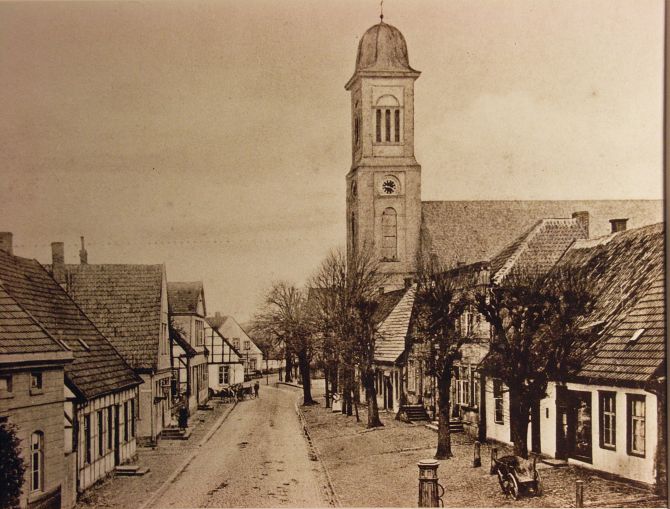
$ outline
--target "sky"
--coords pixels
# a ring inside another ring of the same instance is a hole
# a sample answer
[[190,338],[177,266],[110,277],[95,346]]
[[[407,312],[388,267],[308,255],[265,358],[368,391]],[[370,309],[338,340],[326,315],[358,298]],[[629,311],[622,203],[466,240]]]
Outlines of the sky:
[[[345,244],[345,176],[351,165],[350,99],[343,87],[353,73],[358,42],[365,30],[380,20],[378,0],[220,0],[216,1],[0,3],[0,230],[14,232],[14,254],[50,262],[50,242],[65,241],[67,263],[78,263],[79,237],[84,235],[90,263],[165,263],[169,281],[204,281],[208,314],[219,311],[245,321],[253,315],[271,281],[286,280],[302,285],[331,248]],[[415,85],[415,154],[422,167],[423,200],[509,199],[613,199],[662,198],[663,2],[659,0],[384,0],[384,21],[399,28],[406,38],[411,66],[423,72]]]

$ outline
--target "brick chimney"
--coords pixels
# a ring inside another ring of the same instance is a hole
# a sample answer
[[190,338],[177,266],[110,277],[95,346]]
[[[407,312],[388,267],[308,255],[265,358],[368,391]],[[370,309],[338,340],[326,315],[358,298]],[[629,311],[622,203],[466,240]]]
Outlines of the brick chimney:
[[81,265],[86,264],[88,263],[87,254],[87,250],[85,249],[84,238],[83,236],[80,237],[81,241],[81,248],[79,252],[80,262]]
[[55,280],[60,284],[65,284],[65,274],[64,251],[64,242],[51,242],[52,254],[52,273]]
[[589,226],[589,211],[578,211],[573,213],[572,214],[572,218],[576,220],[579,225],[581,225],[585,232],[587,239],[590,235]]
[[609,221],[611,224],[611,233],[616,233],[626,231],[628,218],[621,218],[617,219],[610,219]]
[[0,232],[0,250],[4,251],[13,256],[13,234],[10,232]]

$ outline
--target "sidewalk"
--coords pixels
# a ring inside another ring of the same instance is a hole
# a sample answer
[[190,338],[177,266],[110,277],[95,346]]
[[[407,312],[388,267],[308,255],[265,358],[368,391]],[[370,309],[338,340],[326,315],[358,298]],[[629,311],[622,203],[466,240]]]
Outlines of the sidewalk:
[[[381,419],[385,426],[372,430],[366,430],[366,408],[359,407],[361,422],[357,424],[355,417],[347,417],[323,407],[323,398],[318,398],[320,406],[302,407],[310,434],[330,474],[336,492],[343,506],[372,507],[413,507],[417,505],[418,489],[418,460],[433,458],[438,435],[423,424],[407,424],[394,420],[394,414],[381,412]],[[543,497],[529,497],[516,501],[503,497],[496,477],[489,475],[490,447],[484,443],[481,448],[482,468],[472,468],[474,440],[464,433],[454,433],[452,437],[453,458],[441,461],[438,471],[439,481],[445,489],[444,505],[460,507],[575,507],[575,480],[580,479],[585,481],[585,505],[594,504],[611,507],[618,503],[631,507],[662,507],[668,504],[657,499],[640,502],[653,496],[650,491],[631,484],[608,480],[594,472],[573,466],[556,468],[543,464],[539,465],[543,481],[544,493]]]
[[215,401],[211,403],[214,409],[210,411],[197,411],[191,418],[190,422],[193,426],[192,434],[188,440],[160,440],[156,449],[138,447],[138,459],[136,463],[142,467],[147,467],[151,470],[143,476],[135,477],[113,476],[88,490],[80,497],[75,509],[94,508],[104,507],[108,508],[129,509],[136,508],[144,504],[179,467],[187,456],[197,449],[200,443],[223,416],[228,414],[233,409],[233,404]]

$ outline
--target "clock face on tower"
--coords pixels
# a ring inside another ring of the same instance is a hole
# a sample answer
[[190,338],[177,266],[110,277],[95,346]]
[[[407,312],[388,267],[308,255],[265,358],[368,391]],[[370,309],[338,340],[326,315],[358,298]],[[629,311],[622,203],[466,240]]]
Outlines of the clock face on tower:
[[387,195],[392,195],[398,193],[398,186],[395,180],[390,178],[385,178],[382,182],[382,192]]

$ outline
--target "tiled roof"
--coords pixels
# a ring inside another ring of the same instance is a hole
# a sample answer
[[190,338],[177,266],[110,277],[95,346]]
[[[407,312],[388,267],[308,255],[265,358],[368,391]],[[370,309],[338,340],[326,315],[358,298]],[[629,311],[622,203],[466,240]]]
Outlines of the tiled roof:
[[74,358],[73,362],[65,366],[66,379],[81,396],[88,399],[141,383],[141,379],[130,368],[112,345],[96,327],[61,287],[37,261],[14,256],[0,250],[0,282],[7,293],[18,303],[53,337],[65,342],[72,351]]
[[575,219],[544,219],[539,221],[530,229],[510,244],[491,260],[491,270],[493,281],[499,283],[508,274],[513,271],[519,270],[530,273],[545,274],[553,267],[566,251],[576,240],[585,238],[587,233],[579,222]]
[[377,298],[378,306],[373,316],[374,324],[380,325],[383,320],[385,320],[390,313],[400,301],[406,291],[405,288],[384,293]]
[[[664,240],[664,224],[657,224],[612,235],[600,240],[576,243],[566,254],[560,264],[586,267],[595,297],[595,308],[586,321],[590,324],[603,323],[601,337],[593,353],[589,355],[578,376],[594,380],[641,382],[648,381],[665,361]],[[641,329],[645,329],[636,340],[630,341],[634,334]]]
[[213,329],[218,330],[222,325],[228,317],[226,316],[221,315],[217,312],[218,313],[214,316],[206,317],[207,322]]
[[62,346],[44,329],[11,297],[0,283],[0,354],[14,354],[60,352],[67,350]]
[[[200,281],[196,282],[168,282],[168,292],[169,312],[172,314],[193,314],[197,313],[198,300],[203,291],[203,283]],[[204,295],[203,297],[203,307],[204,305]]]
[[151,370],[157,367],[159,348],[161,309],[161,295],[164,270],[163,265],[83,264],[79,265],[66,265],[67,290],[96,325],[110,340],[129,364],[136,370]]
[[402,297],[378,328],[378,336],[375,346],[375,361],[385,363],[395,363],[405,350],[406,338],[410,324],[415,297],[416,287],[415,285],[404,291]]
[[459,261],[467,263],[491,259],[516,239],[529,230],[539,221],[546,218],[571,217],[573,212],[588,211],[590,216],[590,233],[592,237],[608,234],[610,230],[609,218],[629,217],[628,227],[635,228],[663,221],[663,205],[661,200],[592,200],[583,201],[422,201],[422,216],[421,235],[422,251],[437,258],[441,265],[446,268],[456,265]]

